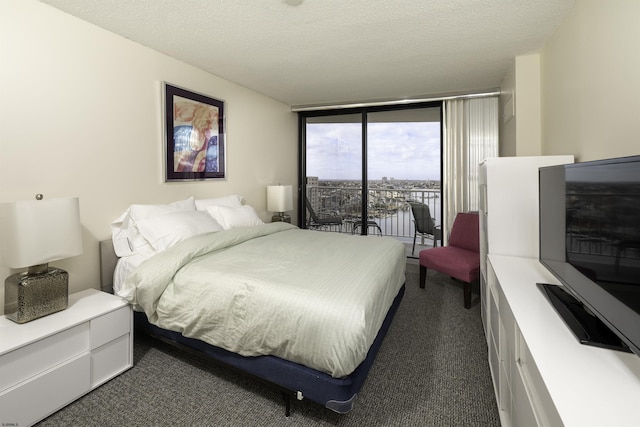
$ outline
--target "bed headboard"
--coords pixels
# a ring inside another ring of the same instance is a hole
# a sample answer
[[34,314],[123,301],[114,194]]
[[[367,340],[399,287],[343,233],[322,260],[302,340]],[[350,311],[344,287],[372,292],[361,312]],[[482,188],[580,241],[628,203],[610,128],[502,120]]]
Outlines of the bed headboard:
[[117,256],[114,250],[112,238],[107,240],[103,240],[99,242],[100,264],[100,274],[101,290],[109,293],[113,293],[113,276],[117,261]]

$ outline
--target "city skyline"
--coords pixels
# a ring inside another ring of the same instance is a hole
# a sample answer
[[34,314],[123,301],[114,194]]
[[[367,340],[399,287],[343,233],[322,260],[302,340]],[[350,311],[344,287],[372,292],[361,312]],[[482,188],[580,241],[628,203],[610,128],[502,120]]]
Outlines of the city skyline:
[[[369,123],[367,128],[368,144],[368,180],[380,180],[384,177],[400,180],[440,180],[440,122],[393,122],[391,123]],[[361,180],[362,149],[361,144],[362,129],[360,123],[309,123],[307,127],[307,176],[315,176],[322,180]]]

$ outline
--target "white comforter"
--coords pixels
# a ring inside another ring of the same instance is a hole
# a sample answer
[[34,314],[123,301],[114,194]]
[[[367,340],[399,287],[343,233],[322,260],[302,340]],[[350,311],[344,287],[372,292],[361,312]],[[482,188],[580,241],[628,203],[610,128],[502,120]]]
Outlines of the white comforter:
[[405,258],[403,245],[394,239],[371,236],[355,236],[304,230],[285,223],[273,223],[254,227],[230,230],[193,237],[145,261],[124,282],[118,294],[145,312],[151,323],[165,329],[169,329],[245,356],[274,355],[327,373],[337,378],[350,374],[364,359],[396,295],[404,282]]

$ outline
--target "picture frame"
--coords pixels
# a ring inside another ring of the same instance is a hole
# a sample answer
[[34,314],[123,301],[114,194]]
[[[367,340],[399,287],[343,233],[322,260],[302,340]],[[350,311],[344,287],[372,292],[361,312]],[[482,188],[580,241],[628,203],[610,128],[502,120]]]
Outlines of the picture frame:
[[163,82],[164,115],[163,120],[164,130],[165,172],[165,181],[183,181],[217,179],[226,179],[226,146],[224,101],[191,91]]

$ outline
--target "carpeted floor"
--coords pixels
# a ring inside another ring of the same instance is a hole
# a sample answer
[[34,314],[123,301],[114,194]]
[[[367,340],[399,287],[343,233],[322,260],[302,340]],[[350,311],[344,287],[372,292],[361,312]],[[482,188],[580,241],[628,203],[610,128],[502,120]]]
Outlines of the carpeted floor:
[[136,336],[133,368],[41,422],[38,426],[254,426],[496,426],[500,425],[487,359],[487,350],[482,329],[477,293],[470,311],[463,308],[461,284],[430,270],[425,291],[418,288],[418,264],[410,259],[407,265],[407,289],[399,310],[352,411],[342,416],[309,401],[293,401],[291,417],[284,417],[284,405],[279,392],[235,373],[229,372],[143,336]]

